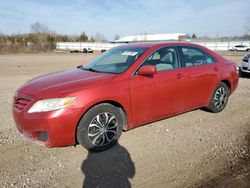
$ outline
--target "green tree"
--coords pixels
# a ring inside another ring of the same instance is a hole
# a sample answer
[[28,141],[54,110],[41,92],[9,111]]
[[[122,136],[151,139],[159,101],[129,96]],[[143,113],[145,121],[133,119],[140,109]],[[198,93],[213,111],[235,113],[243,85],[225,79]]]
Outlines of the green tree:
[[84,33],[86,32],[82,32],[78,39],[80,42],[84,42],[88,40],[88,36]]
[[67,35],[63,35],[63,37],[62,35],[60,41],[65,42],[69,42],[70,41]]
[[93,34],[90,39],[90,42],[95,42],[95,37],[94,39]]
[[48,35],[46,39],[46,42],[49,47],[50,50],[55,48],[56,47],[55,42],[55,37],[52,35]]
[[33,34],[29,34],[28,37],[28,42],[30,42],[34,44],[36,44],[40,41],[38,41],[38,37],[37,36]]
[[197,38],[196,34],[193,34],[192,37],[192,39],[196,39]]

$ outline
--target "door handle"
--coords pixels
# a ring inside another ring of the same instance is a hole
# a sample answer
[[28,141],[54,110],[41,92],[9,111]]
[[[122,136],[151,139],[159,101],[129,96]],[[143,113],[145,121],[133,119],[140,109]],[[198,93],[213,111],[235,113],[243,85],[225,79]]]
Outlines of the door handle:
[[183,75],[181,74],[177,74],[176,78],[179,79],[183,79]]
[[219,69],[216,65],[214,68],[215,71],[218,71]]

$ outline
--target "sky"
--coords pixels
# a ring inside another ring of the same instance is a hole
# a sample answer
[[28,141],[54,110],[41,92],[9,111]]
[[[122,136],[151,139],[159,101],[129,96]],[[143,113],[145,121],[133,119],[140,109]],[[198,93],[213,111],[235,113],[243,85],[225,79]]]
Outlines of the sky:
[[248,25],[250,26],[250,0],[211,0],[207,1],[199,0],[0,0],[0,32],[6,34],[19,34],[31,31],[30,24],[37,22],[47,25],[50,30],[55,31],[60,34],[78,35],[83,31],[89,36],[99,33],[103,34],[108,40],[113,40],[116,33],[121,37],[132,35],[145,33],[150,34],[179,33],[187,33],[191,34],[195,33],[198,36],[208,36],[212,37],[219,36],[230,36],[246,34]]

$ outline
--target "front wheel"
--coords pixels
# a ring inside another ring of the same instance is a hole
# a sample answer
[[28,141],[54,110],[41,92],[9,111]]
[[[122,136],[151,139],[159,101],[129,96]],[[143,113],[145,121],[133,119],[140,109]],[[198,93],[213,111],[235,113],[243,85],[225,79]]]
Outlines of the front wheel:
[[86,113],[79,122],[76,133],[77,141],[85,148],[89,150],[96,151],[102,151],[108,149],[114,145],[117,141],[122,133],[123,127],[125,123],[125,114],[121,108],[118,108],[112,105],[107,103],[102,103],[104,104],[99,104],[93,107],[89,110]]
[[225,83],[221,82],[217,87],[214,92],[209,105],[206,109],[211,112],[216,113],[221,112],[226,106],[228,101],[229,93],[229,89],[227,85]]
[[242,79],[243,78],[246,76],[245,73],[245,71],[244,73],[240,67],[239,71],[239,75]]

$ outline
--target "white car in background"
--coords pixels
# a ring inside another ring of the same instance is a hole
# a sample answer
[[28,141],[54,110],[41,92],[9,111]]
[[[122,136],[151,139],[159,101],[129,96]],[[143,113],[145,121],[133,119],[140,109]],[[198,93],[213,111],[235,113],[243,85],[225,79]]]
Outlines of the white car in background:
[[229,50],[231,51],[250,51],[250,47],[245,45],[236,45]]
[[245,55],[242,61],[240,69],[242,74],[243,72],[244,74],[246,73],[250,74],[250,54],[246,54],[248,55]]

